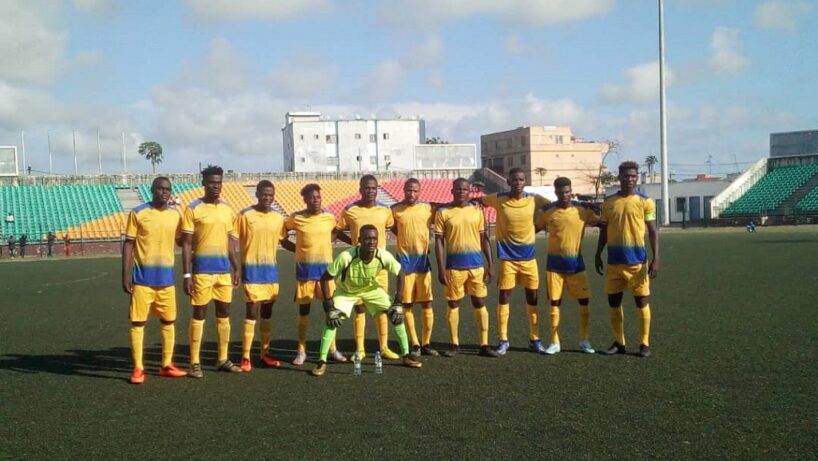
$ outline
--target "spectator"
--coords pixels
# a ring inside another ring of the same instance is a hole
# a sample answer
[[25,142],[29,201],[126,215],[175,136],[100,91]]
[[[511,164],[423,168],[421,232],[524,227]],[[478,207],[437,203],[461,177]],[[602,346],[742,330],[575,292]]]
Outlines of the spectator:
[[12,212],[8,212],[7,216],[6,217],[6,223],[10,225],[13,224],[14,224],[15,220],[14,214]]
[[46,238],[47,242],[47,254],[48,258],[53,256],[52,250],[53,252],[54,241],[55,243],[56,238],[55,234],[51,231],[49,231]]
[[16,240],[13,234],[8,237],[7,242],[9,250],[9,257],[12,258],[14,257]]
[[19,254],[21,258],[25,258],[25,251],[28,239],[27,234],[22,234],[19,240]]
[[63,237],[64,248],[64,252],[65,256],[70,256],[71,254],[71,242],[70,237],[68,233],[65,233]]

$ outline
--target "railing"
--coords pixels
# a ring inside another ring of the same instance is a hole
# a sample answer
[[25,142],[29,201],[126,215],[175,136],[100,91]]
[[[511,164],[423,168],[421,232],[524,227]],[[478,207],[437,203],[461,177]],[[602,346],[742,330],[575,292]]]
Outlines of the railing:
[[711,202],[711,216],[716,217],[721,216],[719,214],[745,193],[763,177],[767,174],[767,164],[768,160],[766,157],[760,159],[737,178],[721,192],[714,197]]

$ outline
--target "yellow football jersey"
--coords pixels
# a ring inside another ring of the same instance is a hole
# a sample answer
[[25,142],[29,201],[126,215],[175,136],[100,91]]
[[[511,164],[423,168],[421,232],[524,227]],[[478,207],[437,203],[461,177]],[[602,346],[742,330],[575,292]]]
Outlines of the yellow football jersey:
[[602,207],[601,222],[607,225],[608,263],[632,265],[646,263],[647,259],[647,253],[645,245],[645,222],[656,220],[656,209],[654,201],[640,191],[628,196],[624,196],[619,193],[606,197]]
[[274,211],[260,212],[251,206],[241,211],[236,221],[235,226],[240,241],[242,273],[242,279],[244,283],[260,284],[265,283],[278,283],[277,250],[279,241],[288,235],[284,225],[284,218],[278,213]]
[[402,202],[395,204],[392,208],[397,234],[397,241],[396,250],[397,258],[406,273],[416,273],[429,272],[431,268],[428,253],[430,230],[433,212],[430,204],[423,202],[417,202],[411,205]]
[[471,269],[483,266],[483,257],[481,249],[481,234],[485,232],[485,218],[479,207],[470,204],[462,207],[450,206],[441,207],[437,211],[434,221],[434,234],[444,236],[446,251],[446,269]]
[[333,214],[323,210],[316,214],[311,214],[305,209],[292,214],[286,221],[285,228],[296,232],[296,249],[295,253],[296,267],[296,279],[301,281],[318,280],[332,261],[332,233],[336,225],[336,220]]
[[535,259],[535,234],[534,219],[535,211],[550,203],[548,199],[535,194],[525,193],[519,198],[513,198],[507,193],[492,194],[483,197],[484,204],[497,210],[496,227],[497,252],[499,259],[520,261]]
[[584,271],[585,267],[581,252],[581,245],[586,225],[595,225],[599,220],[598,216],[589,208],[578,202],[572,201],[570,206],[561,209],[556,202],[544,207],[542,212],[538,218],[538,226],[547,227],[548,233],[547,258],[546,270],[554,272],[567,273],[576,273]]
[[336,225],[336,229],[349,231],[351,239],[354,245],[358,245],[359,231],[362,226],[368,224],[374,225],[378,231],[378,248],[386,248],[386,229],[391,228],[394,224],[394,220],[391,209],[378,201],[373,207],[362,207],[355,203],[348,205],[341,214]]
[[219,200],[215,203],[206,203],[200,198],[190,203],[184,213],[182,232],[193,234],[193,273],[214,274],[229,273],[231,268],[228,255],[228,240],[230,236],[236,238],[233,225],[235,218],[234,213],[226,202]]
[[134,241],[134,265],[132,271],[132,279],[134,284],[154,287],[174,286],[175,241],[180,237],[182,217],[179,210],[172,206],[167,205],[161,209],[153,208],[150,203],[145,203],[134,208],[129,215],[126,231],[126,238]]

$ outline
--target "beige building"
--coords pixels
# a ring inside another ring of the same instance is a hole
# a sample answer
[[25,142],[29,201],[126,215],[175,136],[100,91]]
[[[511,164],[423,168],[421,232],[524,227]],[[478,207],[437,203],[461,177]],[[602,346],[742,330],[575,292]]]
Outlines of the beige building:
[[572,134],[570,127],[545,126],[529,126],[481,136],[481,158],[483,167],[489,168],[503,176],[512,168],[519,167],[525,169],[530,186],[551,185],[557,177],[563,176],[572,179],[574,193],[587,194],[594,194],[593,178],[598,176],[603,157],[609,147],[606,142],[587,142]]

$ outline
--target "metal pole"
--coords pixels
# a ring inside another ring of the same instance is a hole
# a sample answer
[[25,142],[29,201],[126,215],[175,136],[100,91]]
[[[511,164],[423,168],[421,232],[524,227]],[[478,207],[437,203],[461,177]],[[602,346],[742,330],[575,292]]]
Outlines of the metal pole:
[[78,167],[77,160],[76,145],[76,141],[75,130],[72,130],[72,134],[73,150],[74,158],[75,176],[78,176]]
[[25,132],[23,129],[21,132],[21,137],[22,159],[22,164],[24,171],[28,171],[27,168],[26,158],[25,141]]
[[125,145],[125,134],[123,130],[122,132],[122,156],[123,172],[127,174],[126,148]]
[[660,57],[659,70],[660,98],[660,129],[661,151],[662,183],[662,197],[663,203],[662,212],[662,225],[666,226],[670,226],[670,207],[669,184],[669,169],[667,147],[667,129],[666,106],[665,69],[664,39],[663,8],[663,0],[658,0],[659,24],[659,53]]
[[49,175],[53,175],[53,161],[51,144],[50,133],[51,130],[47,130],[48,147],[49,159]]
[[100,137],[99,131],[98,128],[96,132],[97,136],[97,140],[98,156],[98,170],[99,174],[102,174],[102,160],[101,156]]

